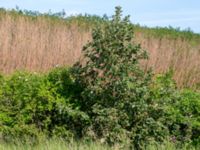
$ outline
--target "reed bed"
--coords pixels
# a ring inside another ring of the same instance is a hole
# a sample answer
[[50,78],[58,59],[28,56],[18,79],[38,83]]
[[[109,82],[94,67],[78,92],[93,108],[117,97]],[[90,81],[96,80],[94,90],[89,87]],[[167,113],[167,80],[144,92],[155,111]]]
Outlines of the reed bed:
[[[56,66],[72,66],[81,56],[82,47],[91,39],[91,20],[89,21],[83,17],[75,17],[71,20],[54,18],[46,16],[35,16],[21,15],[15,12],[0,11],[0,72],[7,73],[5,74],[11,73],[17,70],[24,70],[40,72],[44,72]],[[141,63],[148,68],[152,68],[156,74],[165,72],[169,70],[169,68],[174,70],[174,77],[179,87],[191,87],[198,86],[200,82],[200,35],[189,32],[182,32],[171,29],[152,29],[136,26],[135,29],[135,41],[141,44],[143,48],[148,50],[149,54],[149,60]]]

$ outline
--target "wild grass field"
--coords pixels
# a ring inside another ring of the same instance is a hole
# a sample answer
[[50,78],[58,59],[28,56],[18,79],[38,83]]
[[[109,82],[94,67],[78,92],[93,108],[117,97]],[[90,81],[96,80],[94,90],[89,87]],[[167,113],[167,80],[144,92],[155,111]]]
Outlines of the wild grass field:
[[[70,17],[63,19],[60,17],[36,14],[26,11],[26,13],[11,11],[7,11],[1,8],[0,13],[0,41],[2,41],[0,44],[0,71],[4,73],[10,73],[16,70],[24,70],[44,72],[56,66],[61,66],[66,65],[70,66],[78,60],[80,59],[82,52],[82,48],[91,38],[91,28],[98,24],[104,24],[105,21],[96,16],[84,15],[80,16]],[[152,67],[155,73],[164,73],[170,68],[174,70],[174,77],[179,87],[191,87],[200,83],[200,35],[194,33],[189,30],[183,31],[169,27],[170,28],[153,28],[141,27],[138,25],[134,25],[135,36],[134,41],[141,44],[144,49],[148,50],[149,54],[149,60],[142,62],[144,66],[149,68]]]

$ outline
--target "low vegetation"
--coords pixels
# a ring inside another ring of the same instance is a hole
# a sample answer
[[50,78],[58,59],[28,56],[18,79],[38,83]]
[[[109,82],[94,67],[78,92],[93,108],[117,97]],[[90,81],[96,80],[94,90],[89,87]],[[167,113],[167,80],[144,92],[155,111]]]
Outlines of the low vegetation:
[[79,61],[71,67],[58,67],[46,73],[24,72],[17,72],[12,75],[0,75],[0,141],[3,149],[12,149],[12,147],[23,149],[34,148],[49,149],[48,146],[53,148],[55,143],[61,149],[68,146],[76,149],[165,149],[197,149],[200,145],[200,92],[188,89],[178,89],[173,78],[173,69],[164,74],[158,74],[154,75],[150,69],[145,69],[140,66],[140,61],[148,58],[147,52],[138,44],[134,42],[133,36],[134,28],[129,20],[129,17],[121,18],[121,8],[116,6],[116,14],[103,26],[99,26],[92,31],[92,40],[83,47],[84,57],[84,61]]
[[[178,90],[174,82],[171,78],[171,74],[158,75],[156,79],[146,86],[132,87],[132,89],[136,91],[118,100],[118,95],[111,96],[101,94],[107,98],[101,97],[97,98],[96,88],[94,95],[84,88],[84,93],[82,88],[78,86],[68,69],[64,68],[57,68],[46,74],[42,74],[19,72],[9,76],[1,76],[0,83],[0,124],[1,142],[2,146],[11,147],[15,145],[22,145],[27,144],[28,148],[31,144],[36,146],[45,139],[58,137],[63,139],[63,145],[73,139],[77,141],[83,140],[92,142],[93,141],[106,143],[110,146],[128,146],[135,145],[137,148],[157,142],[158,147],[162,145],[164,141],[169,141],[168,144],[173,147],[190,146],[198,146],[200,142],[200,93],[188,89]],[[110,92],[115,92],[113,88]],[[96,98],[96,100],[92,101],[92,98]]]

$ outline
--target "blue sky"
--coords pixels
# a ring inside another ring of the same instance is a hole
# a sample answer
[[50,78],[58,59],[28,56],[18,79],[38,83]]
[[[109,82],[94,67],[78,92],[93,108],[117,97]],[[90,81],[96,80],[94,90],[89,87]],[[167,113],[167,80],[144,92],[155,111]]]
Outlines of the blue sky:
[[200,33],[200,0],[110,0],[106,1],[100,0],[37,0],[39,1],[33,0],[0,0],[0,7],[9,8],[15,8],[17,4],[21,9],[36,10],[42,12],[46,12],[50,10],[53,12],[57,12],[63,9],[67,12],[68,15],[73,14],[85,13],[92,14],[101,15],[106,14],[110,17],[114,11],[114,7],[120,5],[123,9],[124,15],[131,14],[131,19],[133,23],[137,23],[151,27],[158,26],[168,26],[170,25],[174,27],[180,27],[181,29],[185,29],[189,27],[195,32]]

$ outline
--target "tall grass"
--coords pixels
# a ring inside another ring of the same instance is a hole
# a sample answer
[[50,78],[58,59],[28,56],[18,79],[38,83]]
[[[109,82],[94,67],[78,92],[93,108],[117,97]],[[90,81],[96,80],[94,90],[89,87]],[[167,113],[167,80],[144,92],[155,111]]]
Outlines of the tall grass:
[[72,142],[67,142],[61,139],[55,139],[53,140],[48,140],[41,142],[37,145],[32,146],[32,145],[20,143],[20,141],[15,144],[12,144],[2,143],[0,147],[1,150],[107,150],[112,149],[107,146],[99,143],[91,142],[78,142],[70,141]]
[[[14,144],[8,143],[0,143],[0,150],[121,150],[121,149],[125,150],[129,150],[130,148],[127,144],[127,147],[123,147],[119,145],[111,146],[109,146],[99,142],[95,142],[77,141],[72,141],[74,140],[69,141],[71,142],[60,139],[52,139],[48,140],[44,140],[39,143],[40,144],[35,145],[31,145],[22,143],[19,141],[18,142]],[[155,143],[144,147],[145,150],[189,150],[187,149],[194,150],[198,150],[198,148],[186,144],[181,146],[178,146],[172,142],[166,141],[165,142],[161,144]]]
[[[36,15],[38,16],[27,15],[14,11],[6,11],[2,9],[0,13],[0,71],[6,73],[10,73],[17,70],[46,71],[54,66],[63,65],[71,65],[81,57],[81,52],[82,48],[91,38],[91,27],[95,25],[96,22],[103,23],[98,17],[84,16],[71,17],[64,19],[57,17],[50,17],[47,15]],[[192,87],[200,83],[200,35],[192,33],[190,30],[181,32],[179,29],[167,28],[152,28],[142,27],[135,25],[136,42],[141,43],[142,47],[149,51],[150,58],[147,62],[143,62],[144,67],[153,67],[156,73],[161,73],[165,72],[170,68],[174,70],[174,78],[178,84],[179,87]]]

